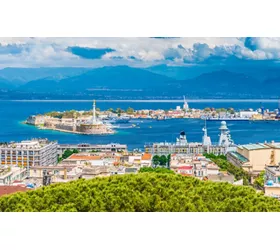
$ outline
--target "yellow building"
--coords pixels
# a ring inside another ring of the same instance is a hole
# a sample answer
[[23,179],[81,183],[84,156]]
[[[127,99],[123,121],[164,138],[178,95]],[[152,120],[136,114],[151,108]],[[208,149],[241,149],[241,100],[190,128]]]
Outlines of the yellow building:
[[265,170],[265,166],[275,166],[279,164],[280,160],[280,143],[276,143],[272,142],[273,143],[264,143],[250,144],[242,145],[238,146],[236,152],[229,152],[227,155],[227,159],[236,166],[242,167],[244,170],[249,172],[254,177],[258,175],[261,171]]

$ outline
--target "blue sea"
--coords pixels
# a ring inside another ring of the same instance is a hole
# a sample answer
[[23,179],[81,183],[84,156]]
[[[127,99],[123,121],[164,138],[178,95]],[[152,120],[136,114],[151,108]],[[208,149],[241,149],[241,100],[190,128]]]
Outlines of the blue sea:
[[[113,142],[118,143],[127,144],[130,149],[139,148],[143,149],[146,143],[159,142],[174,142],[182,129],[186,132],[188,141],[202,141],[204,121],[196,119],[173,119],[162,121],[153,121],[135,122],[136,127],[131,127],[131,123],[122,125],[122,128],[118,129],[116,134],[112,135],[80,135],[48,130],[40,130],[33,126],[23,124],[23,122],[29,115],[36,114],[42,114],[46,112],[55,110],[62,111],[74,109],[77,110],[89,110],[92,106],[92,101],[0,101],[0,142],[18,141],[35,138],[47,138],[51,140],[56,140],[60,143],[82,143],[105,144]],[[274,140],[275,141],[280,141],[280,122],[260,122],[238,121],[227,121],[233,139],[235,143],[240,144],[261,142]],[[238,109],[259,108],[262,101],[262,106],[271,110],[275,109],[279,106],[276,100],[191,100],[189,103],[190,108],[198,108],[213,107],[217,108],[224,107],[226,108],[231,107]],[[170,109],[183,104],[182,102],[174,101],[156,101],[152,102],[134,101],[98,101],[96,106],[102,110],[113,108],[118,108],[126,109],[129,107],[136,109]],[[207,123],[208,133],[211,136],[212,142],[217,142],[218,138],[220,121],[211,121]]]

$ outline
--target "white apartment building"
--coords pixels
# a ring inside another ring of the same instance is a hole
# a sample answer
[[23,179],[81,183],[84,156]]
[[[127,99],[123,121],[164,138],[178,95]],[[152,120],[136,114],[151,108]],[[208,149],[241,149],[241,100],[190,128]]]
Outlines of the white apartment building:
[[42,166],[57,165],[57,142],[51,142],[47,140],[37,140],[33,139],[35,140],[24,141],[16,143],[14,142],[8,143],[4,143],[0,144],[0,166],[12,165],[27,168],[28,173],[31,166]]

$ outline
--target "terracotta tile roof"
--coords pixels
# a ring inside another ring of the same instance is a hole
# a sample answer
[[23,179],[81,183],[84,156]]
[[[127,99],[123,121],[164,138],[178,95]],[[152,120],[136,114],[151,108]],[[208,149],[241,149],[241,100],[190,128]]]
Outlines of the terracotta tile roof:
[[17,186],[0,186],[0,196],[1,196],[14,193],[18,192],[22,192],[30,190],[31,189],[25,188],[27,187]]
[[182,170],[190,170],[194,168],[191,166],[182,166],[177,169]]
[[151,160],[152,156],[152,154],[146,153],[145,152],[142,156],[141,160]]
[[76,160],[99,160],[102,158],[99,156],[95,156],[97,155],[92,156],[88,155],[78,155],[74,154],[72,155],[67,159]]

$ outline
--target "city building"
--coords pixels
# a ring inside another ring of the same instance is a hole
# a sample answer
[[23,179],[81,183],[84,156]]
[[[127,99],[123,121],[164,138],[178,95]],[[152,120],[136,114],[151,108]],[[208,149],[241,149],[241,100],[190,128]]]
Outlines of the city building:
[[120,152],[127,151],[127,145],[115,143],[113,143],[102,145],[94,144],[82,143],[80,144],[59,144],[58,147],[58,154],[61,156],[65,150],[73,150],[75,149],[79,151],[80,152]]
[[1,166],[0,169],[0,185],[9,185],[13,183],[15,181],[20,181],[24,180],[27,176],[27,170],[25,167],[7,166]]
[[150,167],[152,164],[152,154],[147,153],[143,153],[145,154],[142,154],[141,161],[141,167]]
[[178,167],[177,172],[179,174],[183,175],[192,176],[193,174],[193,166],[180,166],[182,167]]
[[30,175],[28,181],[31,182],[37,183],[37,186],[40,186],[42,183],[44,175],[48,174],[49,175],[51,176],[51,182],[61,182],[73,180],[77,179],[81,176],[82,170],[80,167],[76,166],[67,165],[63,164],[58,164],[60,165],[52,166],[32,166],[30,169]]
[[32,125],[37,126],[44,125],[45,121],[45,116],[41,115],[31,115],[33,116],[29,116],[26,121],[26,123]]
[[1,161],[0,159],[1,166],[11,165],[15,165],[21,167],[27,168],[27,175],[29,174],[29,170],[31,166],[42,166],[57,165],[57,142],[52,142],[45,139],[41,140],[33,139],[35,140],[24,141],[20,142],[2,143],[0,146],[0,153]]
[[265,169],[265,173],[264,180],[265,178],[264,191],[266,196],[269,196],[274,197],[280,199],[280,167],[278,166],[266,166]]
[[280,159],[280,143],[270,142],[272,143],[261,143],[241,145],[237,146],[236,152],[230,152],[227,154],[227,158],[230,162],[236,166],[242,167],[243,169],[247,171],[251,174],[252,178],[255,178],[261,171],[265,170],[265,166],[278,166]]
[[225,182],[234,183],[234,176],[226,172],[222,172],[218,166],[213,162],[209,159],[200,154],[171,154],[170,169],[179,174],[183,175],[192,176],[202,180],[220,181]]

